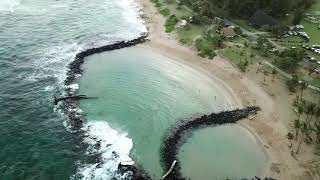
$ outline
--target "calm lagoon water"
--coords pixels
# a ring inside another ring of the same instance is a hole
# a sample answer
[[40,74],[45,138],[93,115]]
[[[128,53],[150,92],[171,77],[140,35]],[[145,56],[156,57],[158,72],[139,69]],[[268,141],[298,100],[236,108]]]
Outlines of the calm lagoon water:
[[[99,99],[81,101],[81,109],[85,110],[88,122],[92,124],[105,122],[111,127],[132,140],[133,145],[130,156],[154,177],[160,177],[163,173],[160,165],[159,152],[162,137],[168,132],[168,128],[173,126],[177,121],[189,119],[195,115],[231,109],[235,107],[228,95],[222,88],[205,75],[198,72],[187,66],[145,49],[136,47],[98,54],[88,57],[84,66],[85,72],[80,82],[80,92]],[[195,133],[183,148],[181,155],[184,174],[195,179],[207,179],[214,177],[241,177],[260,174],[263,168],[264,160],[264,155],[255,140],[245,130],[235,126],[225,126],[216,128],[210,128]],[[252,161],[252,165],[244,166],[242,165]],[[209,165],[203,169],[199,168],[205,164]],[[130,144],[121,148],[131,148]]]

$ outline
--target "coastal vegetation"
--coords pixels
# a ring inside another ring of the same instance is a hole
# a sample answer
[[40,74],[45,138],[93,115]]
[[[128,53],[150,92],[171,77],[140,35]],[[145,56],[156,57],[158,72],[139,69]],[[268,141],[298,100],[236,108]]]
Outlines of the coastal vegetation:
[[257,1],[247,0],[227,0],[223,1],[217,0],[181,0],[181,2],[191,8],[196,12],[204,16],[210,17],[212,18],[216,16],[223,16],[223,15],[227,16],[229,15],[237,17],[249,18],[254,13],[258,10],[262,10],[271,14],[276,17],[284,16],[286,13],[290,13],[298,9],[305,9],[309,8],[313,4],[313,0],[296,0],[292,1],[288,0],[261,0]]
[[[300,94],[294,103],[294,105],[296,108],[297,118],[293,120],[294,133],[288,133],[288,138],[290,141],[290,148],[298,155],[302,142],[303,141],[308,144],[315,143],[320,144],[320,107],[319,103],[317,103],[307,100],[303,99],[303,93],[306,88],[307,88],[308,84],[305,82],[299,84]],[[296,141],[295,150],[292,148],[294,148],[291,142],[293,139]],[[294,134],[294,139],[293,136],[289,136],[289,134]]]

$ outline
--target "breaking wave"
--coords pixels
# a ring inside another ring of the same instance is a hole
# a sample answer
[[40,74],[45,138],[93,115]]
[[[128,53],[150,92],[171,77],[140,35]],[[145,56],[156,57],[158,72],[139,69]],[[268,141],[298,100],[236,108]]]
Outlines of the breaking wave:
[[132,139],[128,138],[126,133],[120,133],[110,127],[108,123],[104,121],[91,121],[86,124],[82,129],[86,132],[85,135],[84,142],[90,145],[87,149],[86,155],[93,155],[97,154],[101,155],[97,158],[101,158],[98,163],[88,164],[81,164],[77,173],[70,179],[80,178],[84,180],[97,179],[107,179],[118,178],[122,179],[125,175],[121,175],[117,173],[118,167],[119,164],[126,165],[133,165],[134,161],[129,157],[130,151],[133,145]]
[[0,12],[3,11],[7,12],[11,12],[11,13],[15,11],[15,10],[20,4],[22,0],[1,0],[0,3]]

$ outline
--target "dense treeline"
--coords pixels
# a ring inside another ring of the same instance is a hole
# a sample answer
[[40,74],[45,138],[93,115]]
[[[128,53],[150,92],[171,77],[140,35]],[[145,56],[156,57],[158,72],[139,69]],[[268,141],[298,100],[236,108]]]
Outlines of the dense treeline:
[[276,17],[279,17],[289,12],[296,11],[300,11],[311,6],[314,0],[180,0],[180,2],[190,7],[195,11],[203,15],[210,17],[225,15],[229,15],[241,17],[246,18],[250,17],[253,14],[258,10],[262,10],[269,14],[271,14]]

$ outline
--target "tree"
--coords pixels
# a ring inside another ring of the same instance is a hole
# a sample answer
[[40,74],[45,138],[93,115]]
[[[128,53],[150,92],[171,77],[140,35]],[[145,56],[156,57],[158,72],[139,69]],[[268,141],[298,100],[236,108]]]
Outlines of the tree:
[[304,138],[304,134],[306,133],[307,129],[307,125],[304,121],[304,123],[302,123],[301,128],[300,127],[302,134],[303,132],[303,134],[300,140],[298,147],[296,151],[296,154],[298,154],[302,143],[302,141]]
[[316,72],[316,68],[319,67],[315,64],[310,64],[309,66],[308,64],[307,70],[308,68],[308,73],[309,77],[312,73]]
[[241,36],[243,33],[243,32],[240,27],[235,27],[234,29],[235,33]]
[[316,111],[316,107],[317,107],[315,103],[311,102],[306,102],[305,105],[304,111],[307,116],[306,117],[305,121],[306,125],[306,129],[304,133],[305,133],[306,137],[306,139],[308,142],[312,141],[311,137],[310,136],[311,131],[312,133],[311,123],[312,119],[314,116]]
[[260,70],[260,68],[262,64],[262,62],[260,62],[259,61],[258,66],[256,73],[258,73]]
[[240,63],[242,63],[242,57],[243,57],[245,53],[242,51],[240,53]]
[[250,55],[251,65],[253,63],[253,59],[255,56],[256,55],[251,53]]
[[273,67],[272,74],[272,80],[273,82],[276,74],[277,74],[277,70],[274,68]]
[[299,10],[295,12],[294,17],[292,21],[292,24],[295,25],[300,24],[300,23],[303,18],[303,14],[304,12],[300,10]]
[[300,87],[300,93],[301,91],[300,96],[301,101],[303,97],[303,95],[304,90],[308,87],[309,84],[307,82],[303,81],[302,82],[301,81],[299,85]]
[[266,70],[263,71],[264,77],[264,82],[266,82],[266,76],[270,75],[268,74],[270,73]]
[[292,139],[294,138],[293,134],[289,132],[287,135],[288,141],[289,139],[290,144],[289,148],[292,148]]
[[281,25],[276,25],[278,26],[274,26],[271,28],[271,32],[275,35],[278,36],[282,35],[286,28],[285,26]]
[[265,43],[269,42],[268,41],[265,37],[261,36],[259,36],[257,40],[257,43],[258,49],[262,49],[265,45]]
[[297,75],[293,75],[292,78],[293,79],[291,79],[286,82],[288,88],[290,92],[296,92],[296,88],[299,86],[299,82],[298,77]]
[[221,48],[225,39],[225,36],[223,35],[218,34],[214,36],[213,37],[212,39],[214,46]]
[[295,140],[297,140],[298,134],[299,136],[300,126],[300,121],[301,120],[298,119],[294,120],[295,136]]
[[313,129],[316,134],[316,142],[319,143],[320,143],[320,124],[316,124],[314,128],[315,129]]

